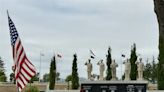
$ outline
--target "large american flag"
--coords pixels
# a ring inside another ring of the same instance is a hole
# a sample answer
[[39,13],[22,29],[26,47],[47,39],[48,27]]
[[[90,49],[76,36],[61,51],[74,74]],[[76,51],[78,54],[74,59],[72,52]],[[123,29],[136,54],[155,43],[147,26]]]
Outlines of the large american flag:
[[36,70],[34,66],[28,59],[26,55],[23,47],[21,43],[21,41],[19,37],[18,33],[14,24],[9,15],[8,16],[9,27],[10,31],[11,43],[13,53],[14,65],[14,71],[16,80],[16,84],[19,91],[21,92],[22,90],[31,79],[36,73]]

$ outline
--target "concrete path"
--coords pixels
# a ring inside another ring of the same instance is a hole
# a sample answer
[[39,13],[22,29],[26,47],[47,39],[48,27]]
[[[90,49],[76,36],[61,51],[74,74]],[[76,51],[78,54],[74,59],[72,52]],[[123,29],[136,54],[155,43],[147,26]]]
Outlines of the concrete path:
[[80,90],[52,90],[50,91],[45,91],[48,92],[80,92]]
[[[48,92],[80,92],[80,90],[52,90],[50,91],[45,91]],[[158,91],[160,90],[150,90],[152,91],[148,90],[147,92],[164,92],[164,90]]]

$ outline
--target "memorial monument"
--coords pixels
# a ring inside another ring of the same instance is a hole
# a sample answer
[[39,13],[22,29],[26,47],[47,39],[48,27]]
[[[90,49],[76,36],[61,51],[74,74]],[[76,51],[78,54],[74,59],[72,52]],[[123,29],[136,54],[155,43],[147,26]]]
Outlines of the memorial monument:
[[117,79],[116,76],[116,67],[118,67],[118,64],[114,61],[116,60],[113,60],[110,66],[111,70],[112,78],[111,80],[116,80]]
[[103,62],[103,60],[101,60],[96,64],[99,65],[99,69],[100,75],[99,76],[99,80],[104,80],[104,76],[105,66]]
[[[118,66],[118,64],[114,61],[116,60],[113,60],[110,66],[112,75],[112,79],[110,81],[104,80],[103,80],[104,75],[102,74],[104,74],[105,66],[103,62],[103,60],[101,60],[96,64],[99,65],[99,73],[100,71],[99,80],[101,81],[89,81],[81,82],[81,90],[83,90],[85,92],[146,92],[147,88],[147,86],[148,82],[143,80],[143,70],[144,66],[142,62],[142,59],[139,59],[139,62],[136,62],[138,69],[137,68],[138,72],[138,80],[131,80],[130,78],[131,64],[129,59],[122,63],[125,64],[125,81],[119,81],[115,79],[117,79],[116,76],[116,69]],[[88,79],[91,80],[92,80],[91,71],[92,73],[92,65],[90,61],[90,59],[89,58],[88,62],[87,62],[84,64],[88,66],[87,67]]]
[[125,64],[125,79],[123,79],[127,81],[131,80],[130,77],[131,65],[130,61],[129,60],[128,58],[125,62],[122,63]]
[[89,61],[84,64],[87,66],[87,71],[88,79],[91,80],[92,67],[92,64],[90,59],[87,60]]
[[138,80],[143,80],[143,75],[144,65],[142,61],[142,57],[141,59],[140,57],[139,62],[136,62],[137,66],[138,76]]

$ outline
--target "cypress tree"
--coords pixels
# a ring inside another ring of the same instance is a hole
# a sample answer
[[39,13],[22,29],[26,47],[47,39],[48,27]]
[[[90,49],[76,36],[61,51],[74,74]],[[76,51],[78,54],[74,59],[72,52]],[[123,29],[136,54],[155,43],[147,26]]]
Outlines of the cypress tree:
[[143,74],[144,79],[149,80],[147,81],[151,81],[150,77],[151,79],[152,69],[152,65],[148,62],[148,58],[147,61],[147,62],[144,69]]
[[112,61],[111,54],[111,48],[109,46],[108,51],[108,53],[106,57],[107,59],[106,58],[107,63],[106,61],[107,68],[106,72],[107,76],[106,75],[106,80],[110,80],[112,78],[110,65]]
[[157,79],[158,77],[158,89],[160,90],[164,90],[164,39],[162,38],[158,39],[160,40],[159,43],[159,56],[158,60],[159,58],[158,68],[157,77],[158,75]]
[[152,66],[152,74],[151,79],[152,77],[152,81],[154,84],[157,79],[157,67],[158,67],[156,63],[155,64],[155,59],[153,55]]
[[51,61],[50,67],[50,71],[49,75],[50,73],[49,78],[50,82],[49,83],[49,88],[50,90],[54,90],[55,83],[56,75],[56,62],[55,55],[54,55]]
[[135,42],[132,46],[131,51],[130,61],[131,65],[131,69],[130,76],[131,80],[136,80],[137,72],[137,65],[135,63],[137,60],[136,49],[136,45]]
[[78,71],[77,66],[77,55],[76,54],[72,55],[74,56],[72,67],[72,89],[78,89],[79,85],[79,79],[77,69]]
[[0,56],[0,82],[6,82],[7,78],[5,74],[4,63],[4,62],[1,58]]
[[164,1],[162,0],[154,0],[154,9],[157,16],[157,18],[159,26],[159,57],[158,70],[157,77],[158,79],[157,78],[158,84],[158,89],[160,90],[164,90],[164,76],[163,78],[164,74]]

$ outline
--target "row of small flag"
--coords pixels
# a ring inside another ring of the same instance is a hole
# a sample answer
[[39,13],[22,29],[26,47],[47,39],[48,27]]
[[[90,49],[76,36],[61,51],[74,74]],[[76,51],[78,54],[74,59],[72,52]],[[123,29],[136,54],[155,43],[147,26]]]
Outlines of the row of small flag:
[[[90,58],[94,59],[96,56],[93,52],[94,51],[90,50]],[[123,55],[122,53],[121,57],[125,57],[124,53]]]
[[[54,55],[58,57],[58,58],[62,58],[62,56],[63,55],[59,54]],[[42,53],[39,54],[42,56],[44,56],[44,54]]]

